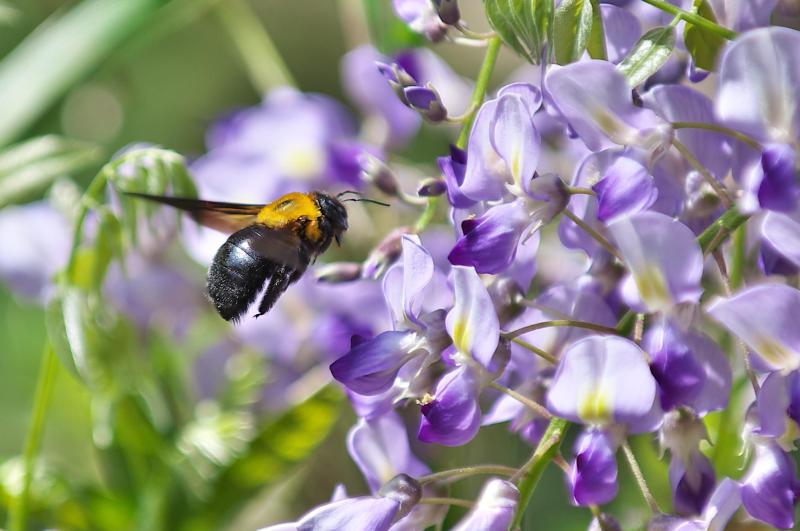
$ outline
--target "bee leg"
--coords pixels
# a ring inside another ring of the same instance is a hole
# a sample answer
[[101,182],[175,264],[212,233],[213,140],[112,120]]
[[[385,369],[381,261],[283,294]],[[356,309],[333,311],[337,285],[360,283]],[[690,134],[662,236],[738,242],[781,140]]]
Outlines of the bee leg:
[[259,305],[258,312],[254,317],[258,317],[268,312],[274,305],[283,292],[293,283],[300,278],[302,272],[293,269],[285,265],[280,265],[272,274],[264,294]]

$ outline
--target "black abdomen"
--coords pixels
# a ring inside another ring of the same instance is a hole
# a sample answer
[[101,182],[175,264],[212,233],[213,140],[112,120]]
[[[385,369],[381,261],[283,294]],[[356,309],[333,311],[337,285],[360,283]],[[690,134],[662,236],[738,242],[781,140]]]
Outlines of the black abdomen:
[[208,294],[219,314],[226,320],[238,321],[255,299],[269,276],[273,275],[276,265],[271,261],[258,254],[251,246],[251,242],[263,237],[266,229],[257,225],[253,225],[234,233],[218,250],[209,268],[207,280],[207,288]]

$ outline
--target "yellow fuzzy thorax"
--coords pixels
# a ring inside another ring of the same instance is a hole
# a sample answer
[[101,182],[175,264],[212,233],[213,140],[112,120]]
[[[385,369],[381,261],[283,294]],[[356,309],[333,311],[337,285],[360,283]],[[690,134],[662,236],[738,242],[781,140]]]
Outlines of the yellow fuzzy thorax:
[[321,234],[318,223],[321,213],[313,195],[305,193],[294,192],[287,194],[264,206],[257,216],[257,222],[275,229],[283,228],[303,218],[308,220],[305,230],[305,237],[309,240],[316,242],[321,238]]

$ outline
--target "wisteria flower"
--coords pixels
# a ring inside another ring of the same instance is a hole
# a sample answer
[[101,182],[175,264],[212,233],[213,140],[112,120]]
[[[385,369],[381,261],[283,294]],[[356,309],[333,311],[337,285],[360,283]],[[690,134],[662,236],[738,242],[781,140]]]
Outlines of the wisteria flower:
[[656,212],[640,212],[629,217],[620,219],[609,225],[609,229],[631,274],[621,287],[623,297],[633,308],[645,308],[649,312],[669,312],[680,303],[697,303],[702,292],[700,284],[704,261],[701,250],[691,230],[680,222]]
[[590,150],[595,151],[621,146],[631,146],[641,148],[656,158],[667,148],[671,140],[672,132],[671,126],[651,111],[634,105],[630,97],[631,87],[624,76],[609,62],[591,60],[578,62],[559,68],[551,68],[546,77],[544,85],[547,95],[556,110],[583,141]]
[[765,284],[745,289],[726,299],[720,299],[708,307],[707,312],[743,341],[773,370],[791,371],[800,368],[800,331],[795,325],[793,317],[800,309],[800,291],[789,286],[778,284]]
[[649,420],[656,396],[656,383],[648,368],[644,352],[634,343],[626,339],[612,336],[590,336],[576,342],[563,353],[547,397],[547,407],[555,415],[590,427],[576,442],[575,450],[576,454],[569,477],[573,499],[578,505],[603,504],[614,498],[617,492],[617,468],[615,455],[619,442],[616,427],[636,431],[649,431],[654,427]]
[[488,481],[484,486],[472,510],[453,528],[457,531],[467,531],[479,529],[489,531],[504,531],[510,527],[519,498],[519,492],[516,486],[511,482],[495,478]]

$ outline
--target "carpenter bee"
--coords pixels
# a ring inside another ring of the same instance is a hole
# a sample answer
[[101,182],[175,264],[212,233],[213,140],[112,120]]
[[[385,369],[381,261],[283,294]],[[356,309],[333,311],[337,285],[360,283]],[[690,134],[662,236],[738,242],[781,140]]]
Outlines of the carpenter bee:
[[[239,204],[126,192],[128,195],[169,205],[187,212],[199,224],[231,235],[215,254],[207,274],[207,292],[218,313],[226,320],[237,322],[256,298],[267,280],[269,280],[255,317],[261,316],[270,310],[284,291],[301,277],[310,263],[327,250],[333,240],[340,244],[342,235],[348,229],[348,215],[343,203],[349,201],[362,201],[388,206],[388,204],[361,197],[358,192],[346,191],[334,197],[321,192],[301,193],[289,193],[268,204]],[[343,198],[349,194],[356,197]]]

